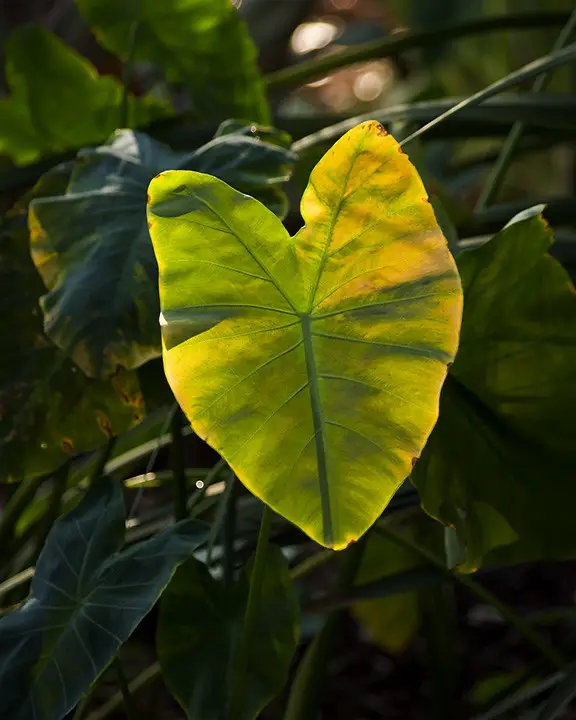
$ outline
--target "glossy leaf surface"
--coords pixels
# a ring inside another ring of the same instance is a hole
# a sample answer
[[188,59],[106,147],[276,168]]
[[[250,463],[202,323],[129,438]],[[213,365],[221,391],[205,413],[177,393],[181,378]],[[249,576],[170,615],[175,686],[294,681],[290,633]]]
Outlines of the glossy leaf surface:
[[223,455],[244,484],[255,494],[322,544],[340,549],[361,535],[378,517],[420,453],[436,419],[439,392],[456,349],[461,308],[461,291],[456,269],[417,174],[394,140],[374,121],[354,128],[332,148],[312,173],[301,207],[307,225],[292,239],[277,218],[263,206],[216,179],[197,173],[174,172],[161,174],[150,185],[149,217],[152,238],[159,265],[165,367],[169,383],[197,433]]
[[[103,141],[120,123],[122,95],[122,84],[111,76],[99,76],[91,63],[54,35],[39,27],[23,26],[14,31],[7,44],[6,51],[7,61],[6,74],[11,93],[10,98],[0,99],[0,154],[8,154],[16,163],[27,164],[40,156]],[[148,124],[155,119],[170,114],[169,108],[149,99],[137,100],[130,96],[129,101],[132,123],[135,127]]]
[[565,270],[547,252],[554,238],[542,216],[517,219],[482,247],[460,253],[457,260],[466,297],[459,352],[442,391],[440,417],[413,475],[426,512],[455,528],[467,555],[462,568],[472,571],[484,561],[502,562],[571,557],[576,548],[573,529],[575,406],[573,374],[576,361],[576,293]]
[[225,715],[238,662],[247,662],[245,708],[237,720],[253,720],[267,703],[281,690],[287,679],[288,669],[299,639],[299,612],[286,561],[278,547],[270,545],[267,550],[267,562],[261,591],[258,615],[247,658],[237,658],[246,604],[251,563],[241,580],[229,589],[212,578],[205,566],[192,558],[181,566],[166,590],[161,601],[157,643],[160,662],[166,684],[185,710],[189,720],[218,720]]
[[129,55],[133,40],[134,22],[137,26],[133,47],[133,57],[138,60],[150,61],[162,68],[168,80],[184,83],[189,91],[193,110],[200,116],[220,121],[233,116],[264,123],[269,122],[269,112],[264,91],[264,85],[257,66],[257,52],[244,24],[229,0],[123,0],[76,0],[79,8],[102,44],[123,59]]
[[0,357],[0,481],[13,481],[51,471],[70,457],[102,445],[110,436],[119,434],[140,421],[144,414],[145,408],[137,377],[131,372],[118,372],[110,382],[89,379],[45,336],[38,300],[45,289],[30,257],[26,213],[30,199],[64,192],[70,176],[70,166],[64,165],[53,169],[22,199],[9,215],[14,227],[0,237],[0,343],[3,349]]
[[284,196],[279,186],[288,179],[293,158],[289,151],[256,139],[240,130],[219,135],[209,143],[190,153],[178,153],[143,134],[125,130],[116,132],[105,146],[80,152],[65,193],[33,202],[29,219],[32,257],[49,291],[41,300],[47,335],[70,355],[88,376],[110,376],[118,367],[135,368],[160,354],[159,313],[156,264],[146,221],[146,193],[149,182],[157,173],[168,168],[195,169],[221,177],[243,190],[270,200],[272,207],[280,212],[285,209]]
[[206,537],[206,529],[198,523],[187,521],[174,525],[153,538],[118,554],[124,539],[124,504],[120,484],[108,478],[103,478],[74,510],[60,518],[51,530],[37,565],[31,588],[31,597],[19,608],[0,620],[0,716],[14,720],[58,720],[71,710],[91,683],[112,659],[117,650],[155,603],[174,571]]

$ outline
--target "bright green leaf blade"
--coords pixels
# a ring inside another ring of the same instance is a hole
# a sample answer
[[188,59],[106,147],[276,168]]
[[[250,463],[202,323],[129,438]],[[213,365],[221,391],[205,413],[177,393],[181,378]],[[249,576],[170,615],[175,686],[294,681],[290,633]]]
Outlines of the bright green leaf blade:
[[[84,58],[54,35],[39,27],[23,26],[14,32],[7,44],[7,64],[6,73],[12,96],[0,102],[0,154],[5,153],[19,163],[31,162],[42,154],[53,153],[103,141],[119,125],[123,86],[115,78],[107,76],[99,77],[94,67]],[[147,125],[153,120],[170,114],[170,108],[147,98],[140,100],[130,97],[129,102],[134,126]]]
[[105,146],[80,152],[65,194],[33,201],[29,218],[32,257],[49,291],[41,300],[47,335],[70,355],[90,377],[111,376],[118,366],[135,369],[160,354],[159,313],[156,264],[146,221],[146,195],[149,182],[158,173],[169,168],[194,169],[220,177],[242,190],[272,201],[272,207],[280,212],[285,209],[284,194],[279,187],[289,178],[293,159],[291,152],[246,135],[241,127],[235,132],[221,135],[192,153],[178,153],[143,134],[125,130],[116,132]]
[[117,435],[141,420],[144,412],[144,405],[137,378],[133,373],[121,372],[109,382],[88,379],[44,334],[38,299],[45,290],[30,258],[29,241],[25,218],[30,199],[64,192],[70,176],[70,166],[64,165],[53,169],[21,200],[10,215],[16,220],[20,217],[23,222],[0,239],[1,341],[3,351],[0,356],[0,404],[2,408],[0,419],[0,479],[12,481],[49,472],[63,463],[70,457],[102,445],[112,434]]
[[61,518],[53,527],[38,562],[31,588],[31,598],[22,606],[0,621],[0,716],[17,720],[58,720],[73,708],[87,688],[114,656],[117,650],[155,603],[174,571],[206,537],[206,527],[192,521],[186,521],[173,526],[150,540],[117,555],[124,537],[124,504],[120,484],[104,477],[86,496],[77,508]]
[[159,66],[165,73],[168,80],[184,83],[189,90],[193,109],[199,116],[217,120],[236,117],[265,123],[269,121],[269,113],[262,78],[257,67],[257,52],[239,15],[228,0],[137,0],[118,2],[114,0],[77,0],[78,7],[103,45],[124,59],[129,55],[135,21],[137,26],[133,51],[134,59],[149,61]]
[[263,708],[282,688],[286,681],[291,660],[297,646],[299,635],[299,611],[286,560],[277,546],[269,545],[268,560],[261,590],[257,623],[250,645],[248,658],[237,659],[247,597],[251,563],[244,578],[232,588],[226,588],[211,577],[205,566],[192,558],[181,566],[166,590],[161,601],[157,643],[159,657],[166,684],[185,710],[190,720],[217,720],[224,716],[238,662],[247,662],[245,704],[244,711],[237,720],[253,720]]
[[250,490],[322,544],[340,549],[361,536],[380,514],[418,457],[436,420],[439,393],[457,345],[461,308],[459,277],[418,175],[393,139],[376,122],[358,126],[339,141],[314,170],[301,204],[306,226],[293,239],[269,210],[215,178],[196,173],[174,172],[161,174],[150,185],[149,221],[159,267],[165,366],[170,385],[198,435],[219,451]]
[[439,419],[413,476],[426,511],[446,524],[454,526],[467,552],[464,568],[470,570],[479,566],[485,558],[494,563],[570,557],[575,551],[572,510],[575,424],[573,371],[576,360],[576,294],[565,270],[547,252],[553,239],[551,231],[540,215],[517,220],[480,248],[463,252],[457,257],[464,288],[465,304],[459,352],[442,391]]

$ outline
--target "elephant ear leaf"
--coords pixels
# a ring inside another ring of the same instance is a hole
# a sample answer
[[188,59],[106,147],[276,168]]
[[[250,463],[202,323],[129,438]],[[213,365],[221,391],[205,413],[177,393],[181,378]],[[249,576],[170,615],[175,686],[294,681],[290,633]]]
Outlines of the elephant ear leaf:
[[462,302],[459,276],[418,174],[392,137],[376,122],[367,122],[350,131],[332,148],[313,171],[300,208],[307,225],[291,238],[279,220],[261,204],[213,177],[193,172],[165,172],[150,184],[148,214],[151,235],[159,267],[164,359],[168,381],[197,433],[221,453],[250,491],[322,544],[339,550],[362,535],[380,514],[402,481],[408,476],[436,421],[440,391],[457,347]]

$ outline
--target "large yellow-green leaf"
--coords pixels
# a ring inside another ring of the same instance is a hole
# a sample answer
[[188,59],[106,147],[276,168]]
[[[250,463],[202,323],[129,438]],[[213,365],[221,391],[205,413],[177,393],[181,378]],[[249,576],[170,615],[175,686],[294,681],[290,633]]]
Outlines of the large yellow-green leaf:
[[483,247],[461,253],[457,258],[464,288],[465,304],[459,352],[442,391],[439,420],[413,475],[426,512],[455,528],[466,554],[461,569],[473,570],[484,562],[516,562],[546,558],[573,557],[576,550],[574,526],[576,447],[576,386],[573,379],[576,365],[576,293],[564,268],[547,252],[554,237],[542,216],[533,212],[517,218]]
[[124,59],[131,55],[136,59],[152,62],[164,71],[168,80],[183,83],[189,91],[193,112],[212,121],[238,117],[258,122],[269,122],[269,112],[264,89],[264,83],[257,66],[257,51],[242,20],[230,0],[76,0],[79,8],[103,45]]
[[[8,41],[6,51],[7,59],[6,74],[11,91],[11,96],[0,100],[0,154],[9,155],[15,162],[23,164],[36,160],[39,156],[102,141],[120,124],[123,87],[117,79],[110,76],[100,76],[89,62],[57,37],[40,27],[22,26],[15,31]],[[170,108],[148,98],[138,100],[129,96],[129,107],[132,124],[137,127],[170,113]]]
[[278,219],[260,203],[212,177],[192,172],[165,172],[151,182],[148,218],[159,267],[165,368],[170,384],[197,433],[221,453],[250,490],[322,544],[340,549],[361,535],[379,515],[418,457],[437,418],[439,392],[456,349],[461,310],[461,289],[456,269],[417,173],[391,136],[376,122],[367,122],[350,131],[332,148],[313,171],[301,207],[306,226],[292,239]]

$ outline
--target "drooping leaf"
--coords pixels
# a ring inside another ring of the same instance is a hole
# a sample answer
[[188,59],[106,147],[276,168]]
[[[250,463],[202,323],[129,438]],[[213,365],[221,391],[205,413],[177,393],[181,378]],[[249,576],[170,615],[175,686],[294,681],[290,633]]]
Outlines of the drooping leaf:
[[287,207],[280,186],[289,178],[293,157],[289,151],[262,141],[240,128],[237,132],[220,134],[209,143],[190,153],[178,153],[143,134],[125,130],[116,132],[106,145],[79,153],[65,194],[32,201],[29,219],[32,257],[49,291],[41,300],[47,335],[68,353],[89,377],[110,376],[118,366],[135,369],[160,354],[160,343],[157,268],[146,221],[146,195],[149,182],[158,173],[169,168],[193,169],[220,177],[239,189],[268,201],[274,210],[283,213]]
[[574,438],[576,434],[573,373],[576,360],[576,293],[564,268],[547,253],[554,237],[541,215],[518,218],[482,247],[460,253],[457,260],[464,288],[465,302],[459,352],[442,391],[439,419],[413,475],[425,510],[456,530],[467,555],[462,569],[472,570],[486,561],[503,562],[570,557],[576,552],[573,530],[574,465],[575,461]]
[[118,554],[124,538],[124,504],[120,485],[107,477],[88,492],[78,507],[59,519],[50,533],[38,562],[31,587],[31,597],[22,606],[0,621],[0,716],[14,720],[60,720],[69,712],[156,601],[175,570],[206,537],[206,528],[193,521],[185,521],[172,526],[153,538]]
[[[352,613],[365,629],[372,640],[390,653],[399,653],[404,650],[418,629],[421,619],[417,592],[408,592],[400,594],[358,602],[351,609]],[[401,572],[410,570],[422,564],[421,558],[406,548],[379,534],[371,533],[366,544],[360,568],[356,580],[356,584],[368,583]],[[410,532],[409,526],[405,531]]]
[[[0,154],[8,154],[16,163],[25,164],[34,161],[40,156],[103,141],[121,122],[122,84],[111,76],[100,76],[89,62],[57,37],[40,27],[22,26],[13,33],[8,42],[6,50],[7,60],[6,73],[11,92],[10,98],[0,99]],[[133,127],[149,124],[154,119],[170,114],[170,108],[146,98],[140,101],[130,96],[129,106]]]
[[52,471],[71,456],[98,447],[112,435],[117,435],[140,421],[144,413],[144,405],[137,378],[133,373],[122,371],[106,382],[88,379],[44,334],[38,299],[45,289],[31,260],[25,216],[31,198],[55,195],[64,191],[70,175],[70,165],[62,165],[47,173],[11,213],[13,221],[22,220],[13,230],[0,236],[0,323],[2,352],[0,356],[0,481],[12,481]]
[[286,561],[279,548],[270,544],[260,597],[260,608],[254,633],[250,639],[249,656],[240,660],[237,656],[247,599],[251,562],[241,580],[230,589],[213,579],[205,566],[192,558],[180,567],[165,592],[161,602],[157,642],[159,658],[166,684],[185,710],[189,720],[220,720],[230,699],[235,670],[240,662],[247,662],[245,703],[244,711],[236,720],[254,720],[263,708],[282,688],[286,681],[290,662],[297,646],[299,635],[298,608]]
[[169,382],[198,435],[219,451],[251,491],[322,544],[340,549],[361,535],[378,517],[420,453],[436,419],[439,392],[456,349],[462,296],[458,276],[419,177],[394,140],[375,122],[365,123],[344,136],[314,169],[301,205],[306,226],[292,239],[275,216],[256,201],[238,193],[220,180],[198,173],[174,172],[161,174],[150,185],[149,220],[159,266],[165,367]]
[[229,0],[134,0],[119,2],[115,0],[76,0],[79,8],[103,45],[124,59],[128,57],[132,46],[134,59],[149,61],[161,67],[169,81],[183,82],[189,91],[193,109],[199,116],[219,120],[235,116],[267,124],[270,118],[262,79],[257,66],[257,52],[243,22]]

